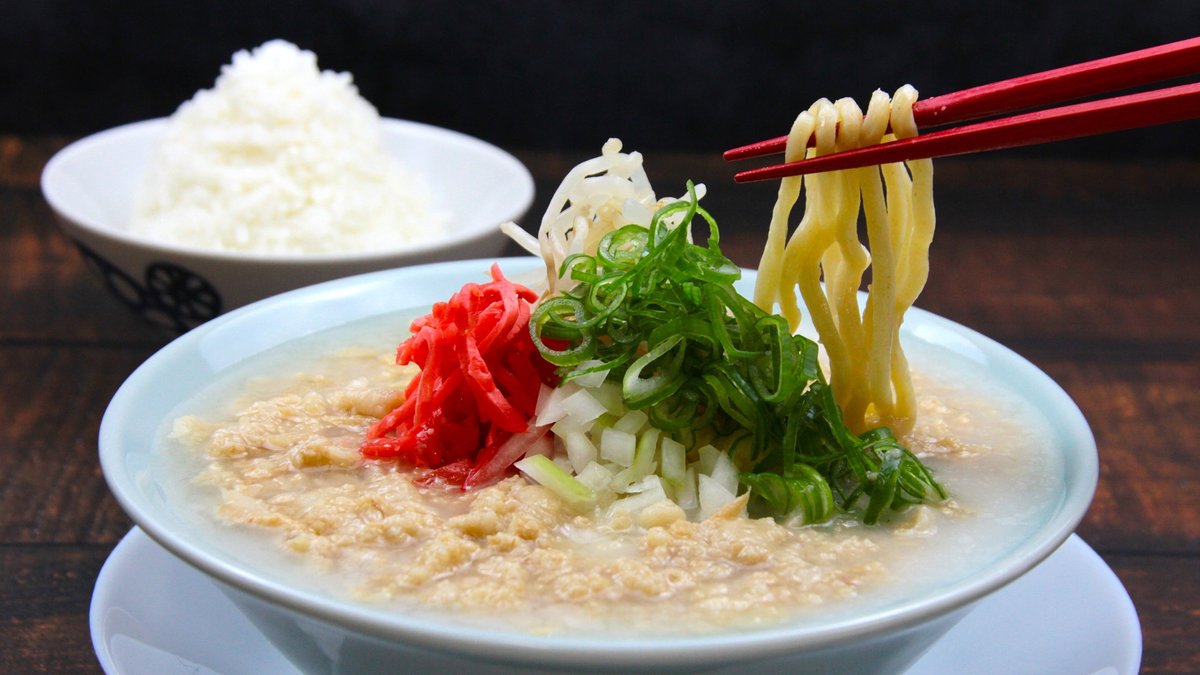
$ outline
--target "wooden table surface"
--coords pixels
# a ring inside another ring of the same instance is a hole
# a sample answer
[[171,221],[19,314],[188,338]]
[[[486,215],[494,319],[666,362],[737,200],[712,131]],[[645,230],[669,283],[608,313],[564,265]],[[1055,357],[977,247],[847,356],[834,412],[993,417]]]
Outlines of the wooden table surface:
[[[1022,353],[1060,383],[1081,407],[1096,435],[1101,459],[1100,484],[1093,504],[1078,532],[1118,574],[1138,609],[1144,637],[1144,673],[1200,673],[1200,409],[1200,163],[1112,161],[1088,163],[995,156],[944,160],[937,164],[938,233],[932,249],[932,275],[918,305],[978,330]],[[66,139],[0,136],[0,500],[0,673],[98,672],[89,637],[87,615],[91,591],[103,561],[131,525],[107,490],[96,459],[98,423],[112,394],[128,374],[167,340],[109,296],[58,229],[37,185],[41,168]],[[710,156],[651,153],[646,165],[660,193],[679,193],[687,177],[709,183],[707,205],[722,225],[722,246],[740,265],[755,266],[773,197],[772,186],[734,186],[728,168]],[[561,175],[582,155],[518,151],[537,179],[539,198],[530,214],[538,216]]]

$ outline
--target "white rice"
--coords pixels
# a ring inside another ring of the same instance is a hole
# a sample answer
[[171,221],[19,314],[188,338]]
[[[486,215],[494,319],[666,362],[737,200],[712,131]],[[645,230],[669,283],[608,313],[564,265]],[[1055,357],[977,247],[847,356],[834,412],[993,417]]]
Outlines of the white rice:
[[383,150],[380,116],[358,93],[349,73],[319,72],[315,54],[278,39],[249,52],[239,51],[222,71],[213,89],[200,91],[174,113],[138,192],[131,230],[154,239],[208,249],[263,253],[304,254],[389,249],[436,236],[445,228],[445,216],[434,213],[425,182],[406,171]]

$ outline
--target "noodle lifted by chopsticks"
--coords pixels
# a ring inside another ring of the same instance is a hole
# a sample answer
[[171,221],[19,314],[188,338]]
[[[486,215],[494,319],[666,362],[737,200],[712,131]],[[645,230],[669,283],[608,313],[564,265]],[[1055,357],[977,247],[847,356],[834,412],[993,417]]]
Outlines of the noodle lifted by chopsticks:
[[[901,435],[911,430],[916,419],[916,405],[908,365],[899,341],[899,329],[904,314],[922,290],[928,275],[928,249],[933,236],[935,219],[932,194],[932,163],[927,159],[811,175],[806,186],[803,177],[782,178],[757,279],[754,302],[769,312],[776,303],[795,331],[801,317],[793,287],[798,287],[829,357],[830,381],[849,427],[860,433],[876,421]],[[865,117],[853,99],[819,100],[796,118],[788,138],[786,158],[788,162],[917,135],[912,109],[918,92],[907,84],[890,99],[882,90],[873,93]],[[788,220],[803,187],[807,188],[803,216],[789,239]],[[872,275],[866,306],[861,311],[856,295],[868,266]],[[858,233],[859,212],[865,213],[869,250],[860,241]]]

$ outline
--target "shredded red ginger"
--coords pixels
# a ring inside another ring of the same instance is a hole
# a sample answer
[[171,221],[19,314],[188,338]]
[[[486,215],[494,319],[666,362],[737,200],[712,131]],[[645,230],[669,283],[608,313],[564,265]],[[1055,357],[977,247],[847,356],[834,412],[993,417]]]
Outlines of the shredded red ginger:
[[466,285],[446,302],[435,303],[430,314],[414,320],[410,328],[412,336],[398,346],[397,364],[415,363],[421,370],[406,389],[404,402],[370,427],[360,452],[367,458],[393,458],[414,466],[434,469],[416,481],[424,485],[446,484],[468,488],[486,485],[505,475],[511,465],[531,451],[546,451],[546,429],[531,426],[542,382],[552,386],[558,381],[553,366],[542,358],[529,336],[530,303],[538,299],[534,291],[506,280],[495,263],[491,269],[492,282]]

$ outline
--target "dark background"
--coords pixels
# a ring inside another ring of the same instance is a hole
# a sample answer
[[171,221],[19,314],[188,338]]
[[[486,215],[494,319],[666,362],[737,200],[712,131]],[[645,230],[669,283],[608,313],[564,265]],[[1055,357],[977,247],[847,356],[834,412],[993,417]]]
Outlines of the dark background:
[[[993,2],[791,2],[625,1],[593,2],[509,1],[461,2],[350,0],[168,2],[164,1],[0,0],[0,133],[80,135],[130,121],[167,115],[198,89],[209,87],[233,52],[279,36],[317,53],[321,68],[352,72],[362,94],[386,116],[413,119],[458,129],[508,147],[596,150],[607,136],[622,136],[628,148],[712,151],[785,132],[796,113],[820,96],[852,96],[863,103],[875,87],[890,91],[909,81],[927,96],[1200,34],[1200,1],[1152,0],[1114,4],[1076,0]],[[1115,153],[1180,157],[1192,153],[1200,137],[1200,123],[1193,122],[1011,152],[1091,157]]]

